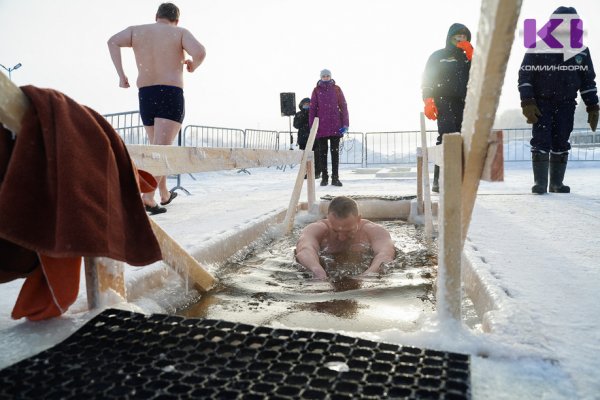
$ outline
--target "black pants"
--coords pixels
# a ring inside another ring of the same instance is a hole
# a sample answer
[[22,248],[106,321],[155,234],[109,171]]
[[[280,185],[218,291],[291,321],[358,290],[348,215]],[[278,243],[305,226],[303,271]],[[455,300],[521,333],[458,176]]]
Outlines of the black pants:
[[438,112],[437,124],[438,126],[438,136],[436,144],[441,145],[443,135],[447,133],[460,133],[461,131],[465,102],[463,98],[442,97],[434,99]]
[[339,179],[339,147],[340,137],[324,137],[317,139],[318,146],[318,150],[320,162],[320,166],[323,180],[324,179],[329,177],[328,170],[328,163],[329,141],[331,144],[331,153],[332,175],[332,179]]
[[569,141],[574,124],[574,117],[576,106],[575,100],[567,100],[559,102],[553,102],[540,99],[536,101],[542,115],[538,119],[532,128],[532,138],[530,142],[532,152],[548,152],[561,153],[569,151],[571,148]]

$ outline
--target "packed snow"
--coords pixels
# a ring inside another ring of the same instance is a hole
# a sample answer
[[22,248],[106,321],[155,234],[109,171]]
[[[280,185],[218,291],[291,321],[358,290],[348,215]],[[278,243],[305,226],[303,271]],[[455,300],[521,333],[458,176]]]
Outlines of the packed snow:
[[[533,176],[528,162],[506,163],[504,183],[481,183],[464,251],[465,260],[480,279],[491,303],[485,306],[487,313],[470,329],[467,324],[435,317],[423,323],[423,330],[406,334],[393,326],[379,332],[347,333],[368,339],[470,354],[472,394],[474,399],[600,399],[600,380],[596,377],[600,366],[600,310],[596,293],[600,285],[600,241],[597,236],[600,231],[600,163],[576,161],[569,164],[564,182],[571,186],[572,194],[550,194],[539,196],[530,194]],[[183,175],[181,184],[191,195],[180,194],[164,214],[151,217],[192,254],[216,239],[226,237],[257,220],[287,207],[298,170],[288,166],[285,170],[270,168],[251,169],[251,174],[228,171]],[[88,311],[83,278],[79,298],[64,316],[50,321],[34,322],[11,320],[10,314],[23,279],[0,285],[0,369],[35,354],[63,340],[100,311]],[[193,300],[197,293],[186,289],[186,282],[160,262],[150,266],[138,268],[128,267],[125,272],[129,301],[111,306],[147,313],[169,313]],[[346,194],[399,195],[416,195],[416,177],[378,178],[372,173],[356,173],[359,167],[341,166],[342,187],[317,187],[317,196]],[[210,264],[211,271],[218,274],[218,266]]]

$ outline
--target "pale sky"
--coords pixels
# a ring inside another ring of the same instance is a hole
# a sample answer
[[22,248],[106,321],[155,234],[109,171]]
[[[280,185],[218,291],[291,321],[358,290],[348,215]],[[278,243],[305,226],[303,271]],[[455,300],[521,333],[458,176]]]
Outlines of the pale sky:
[[[418,128],[422,104],[420,88],[421,77],[427,59],[432,52],[443,47],[448,28],[454,22],[464,23],[473,33],[472,43],[477,49],[477,30],[481,2],[473,0],[451,1],[435,0],[404,2],[396,0],[216,0],[210,1],[180,0],[174,2],[181,10],[180,26],[188,28],[207,49],[207,60],[192,74],[185,72],[186,117],[184,124],[288,131],[288,118],[280,115],[279,96],[280,92],[295,92],[297,104],[303,97],[309,97],[323,68],[328,68],[346,96],[349,106],[351,131],[391,131]],[[79,1],[75,0],[0,0],[0,63],[8,68],[22,62],[22,67],[11,74],[17,85],[31,85],[56,89],[104,114],[138,109],[137,88],[121,89],[105,43],[110,36],[128,26],[153,22],[160,1],[136,0]],[[582,0],[569,2],[524,0],[500,104],[500,110],[520,107],[516,82],[518,70],[524,51],[522,35],[523,18],[535,18],[545,23],[557,6],[564,5],[575,7],[584,22],[584,44],[590,47],[595,64],[600,66],[600,29],[595,31],[592,18],[600,16],[600,1]],[[132,49],[123,49],[125,69],[131,83],[137,75]]]

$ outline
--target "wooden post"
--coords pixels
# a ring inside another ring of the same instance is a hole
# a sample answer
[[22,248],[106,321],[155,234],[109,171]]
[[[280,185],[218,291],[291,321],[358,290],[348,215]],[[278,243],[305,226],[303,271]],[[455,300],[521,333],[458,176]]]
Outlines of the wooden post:
[[425,228],[425,233],[428,238],[433,237],[433,232],[432,211],[430,190],[428,166],[427,135],[426,137],[425,117],[423,111],[420,114],[421,142],[423,164],[422,173],[423,178],[424,200]]
[[125,283],[124,278],[124,266],[122,262],[103,257],[84,257],[86,284],[86,290],[89,309],[94,309],[107,304],[103,304],[102,297],[107,301],[107,297],[102,295],[112,290],[124,300],[127,300]]
[[488,150],[482,174],[481,180],[493,182],[499,182],[504,180],[503,134],[503,130],[494,130],[490,136]]
[[418,215],[423,215],[424,210],[423,197],[423,175],[422,177],[423,171],[423,163],[422,148],[417,146],[417,211]]
[[300,166],[286,215],[283,224],[285,234],[291,232],[293,226],[293,222],[301,192],[302,186],[306,172],[306,166],[309,155],[312,151],[312,148],[316,137],[316,133],[318,129],[319,119],[315,118],[313,122]]
[[458,134],[445,134],[442,145],[442,158],[440,172],[440,196],[438,214],[439,244],[438,269],[438,292],[437,296],[438,302],[438,312],[448,315],[457,320],[461,319],[461,304],[462,300],[461,289],[461,256],[462,252],[461,233],[461,198],[462,164],[462,137]]
[[481,15],[478,28],[477,45],[474,52],[462,125],[463,145],[465,158],[462,191],[462,241],[463,245],[466,238],[488,149],[488,140],[495,117],[511,48],[514,41],[514,34],[520,11],[521,0],[482,0]]
[[310,213],[312,211],[316,202],[315,178],[314,163],[314,153],[312,150],[308,152],[309,154],[307,162],[307,168],[306,172],[307,180],[307,199],[308,209]]
[[197,289],[201,291],[207,291],[215,284],[216,280],[206,269],[201,266],[199,262],[188,253],[174,240],[156,223],[150,218],[150,222],[151,226],[160,246],[164,262],[166,263],[182,276],[188,276],[192,281]]

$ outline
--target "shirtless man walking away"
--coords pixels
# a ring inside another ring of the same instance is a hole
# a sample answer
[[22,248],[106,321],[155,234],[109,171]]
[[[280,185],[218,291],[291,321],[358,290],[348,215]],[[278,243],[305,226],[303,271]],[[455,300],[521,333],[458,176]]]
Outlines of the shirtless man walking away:
[[[185,112],[183,89],[183,65],[191,73],[202,63],[206,55],[205,47],[187,30],[178,26],[180,11],[173,3],[162,3],[157,10],[155,23],[129,27],[111,37],[107,42],[112,60],[120,79],[119,86],[123,88],[130,88],[129,80],[123,69],[121,54],[121,47],[132,47],[138,70],[137,86],[139,90],[139,110],[150,144],[159,145],[171,145],[181,127]],[[168,190],[166,177],[156,177],[162,205],[169,204],[177,194]],[[143,194],[143,201],[150,215],[166,212],[166,208],[159,206],[154,199],[154,192]],[[193,58],[186,60],[184,51]]]
[[333,255],[351,252],[362,252],[372,250],[374,257],[369,267],[363,274],[374,273],[378,272],[382,263],[391,262],[395,256],[395,248],[389,233],[383,227],[368,220],[362,219],[359,213],[357,204],[353,199],[343,196],[338,196],[331,201],[326,219],[315,222],[304,228],[296,245],[296,257],[297,261],[312,272],[315,278],[324,279],[328,276],[320,262],[319,254],[322,250]]

